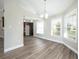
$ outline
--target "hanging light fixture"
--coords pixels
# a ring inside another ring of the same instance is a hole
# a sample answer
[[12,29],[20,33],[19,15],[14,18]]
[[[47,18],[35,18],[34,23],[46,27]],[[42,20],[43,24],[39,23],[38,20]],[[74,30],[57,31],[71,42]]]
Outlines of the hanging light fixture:
[[46,4],[47,0],[44,0],[44,18],[47,19],[48,17],[47,11],[46,8]]
[[48,17],[47,11],[46,8],[46,4],[47,0],[44,0],[44,14],[40,15],[41,18],[47,19]]

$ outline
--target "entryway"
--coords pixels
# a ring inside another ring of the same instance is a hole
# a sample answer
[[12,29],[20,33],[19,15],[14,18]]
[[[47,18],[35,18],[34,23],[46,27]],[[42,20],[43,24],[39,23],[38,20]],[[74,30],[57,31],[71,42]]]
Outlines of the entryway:
[[33,36],[33,23],[31,22],[24,22],[24,36]]

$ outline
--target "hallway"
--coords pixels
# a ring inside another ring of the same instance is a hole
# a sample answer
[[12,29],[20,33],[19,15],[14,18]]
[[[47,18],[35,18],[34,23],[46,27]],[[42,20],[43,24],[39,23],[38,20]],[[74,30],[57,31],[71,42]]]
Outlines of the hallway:
[[0,59],[77,59],[77,55],[69,49],[63,45],[58,43],[46,40],[33,37],[25,37],[24,40],[24,47],[19,48],[14,50],[1,55],[0,53]]

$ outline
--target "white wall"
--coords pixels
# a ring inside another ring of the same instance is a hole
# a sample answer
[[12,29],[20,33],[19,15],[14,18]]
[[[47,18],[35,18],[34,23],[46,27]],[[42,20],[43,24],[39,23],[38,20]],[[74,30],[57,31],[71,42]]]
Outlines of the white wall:
[[4,30],[2,26],[2,19],[0,17],[0,38],[3,38],[4,36]]
[[4,37],[4,31],[2,25],[2,19],[3,13],[4,12],[0,11],[0,37]]
[[23,11],[22,11],[20,7],[19,9],[19,7],[16,0],[5,0],[4,3],[5,4],[4,7],[5,11],[4,15],[5,19],[5,25],[4,32],[5,30],[4,35],[4,52],[6,52],[14,49],[19,47],[23,46]]
[[1,18],[4,14],[1,10],[0,12],[0,16]]

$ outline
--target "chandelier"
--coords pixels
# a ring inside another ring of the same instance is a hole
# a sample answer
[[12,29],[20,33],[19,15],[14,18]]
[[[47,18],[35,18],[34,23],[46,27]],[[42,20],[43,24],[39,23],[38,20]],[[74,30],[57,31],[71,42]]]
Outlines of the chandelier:
[[48,17],[47,11],[46,8],[47,2],[46,4],[47,0],[44,0],[44,14],[40,15],[41,18],[47,19]]

